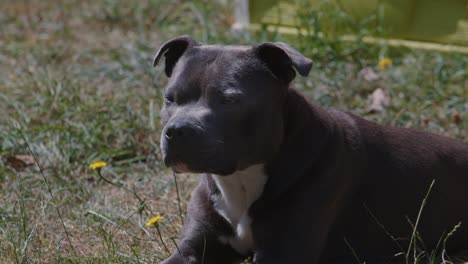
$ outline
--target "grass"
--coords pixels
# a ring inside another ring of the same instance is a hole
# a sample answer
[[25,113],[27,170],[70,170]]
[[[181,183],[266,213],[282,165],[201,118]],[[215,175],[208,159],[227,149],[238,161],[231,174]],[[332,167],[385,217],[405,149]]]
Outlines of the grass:
[[[157,213],[165,215],[160,230],[166,246],[173,250],[181,223],[178,199],[172,173],[161,162],[159,148],[161,90],[166,80],[160,66],[155,71],[150,65],[157,46],[167,39],[186,33],[205,43],[256,43],[262,41],[288,41],[315,60],[315,66],[309,78],[298,78],[295,86],[319,104],[349,110],[379,123],[419,129],[468,140],[468,56],[456,55],[381,46],[369,46],[361,42],[349,43],[339,42],[332,32],[333,25],[350,25],[348,30],[360,36],[370,33],[381,34],[381,29],[370,30],[379,18],[372,18],[364,25],[355,24],[336,10],[326,6],[319,12],[304,13],[304,25],[309,25],[309,32],[325,32],[323,37],[312,38],[304,36],[294,39],[271,32],[261,31],[247,37],[234,34],[228,30],[232,20],[231,7],[208,1],[156,0],[135,1],[109,0],[98,1],[82,0],[61,1],[57,0],[5,0],[0,3],[0,202],[0,263],[155,263],[168,256],[155,228],[145,228],[145,222]],[[369,94],[377,88],[383,88],[393,99],[385,111],[374,113],[367,112]],[[177,175],[182,211],[198,179],[192,175]],[[102,170],[102,175],[117,185],[109,185],[87,166],[95,159],[102,159],[111,164]],[[381,71],[377,65],[380,57],[392,58],[393,66]],[[37,159],[32,159],[31,151]]]

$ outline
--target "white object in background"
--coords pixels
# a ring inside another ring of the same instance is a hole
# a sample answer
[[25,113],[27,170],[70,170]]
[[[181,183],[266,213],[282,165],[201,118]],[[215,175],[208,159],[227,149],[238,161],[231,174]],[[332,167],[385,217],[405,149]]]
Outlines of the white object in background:
[[236,32],[242,32],[247,30],[249,26],[249,0],[236,0],[235,13],[235,22],[232,26],[232,29]]

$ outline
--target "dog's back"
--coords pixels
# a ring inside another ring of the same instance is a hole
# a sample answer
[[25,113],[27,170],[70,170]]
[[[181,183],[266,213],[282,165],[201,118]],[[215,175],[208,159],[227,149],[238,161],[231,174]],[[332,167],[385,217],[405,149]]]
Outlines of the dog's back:
[[429,256],[434,249],[441,253],[444,237],[461,222],[461,224],[448,240],[445,246],[449,253],[455,253],[466,248],[468,244],[468,212],[468,144],[462,141],[415,130],[382,126],[347,113],[332,112],[332,115],[347,115],[351,117],[353,125],[358,128],[365,152],[367,171],[362,177],[355,194],[336,221],[327,244],[327,254],[336,256],[339,251],[345,255],[352,255],[353,250],[362,261],[385,257],[390,260],[397,253],[406,253],[411,240],[416,243],[418,254],[424,251]]

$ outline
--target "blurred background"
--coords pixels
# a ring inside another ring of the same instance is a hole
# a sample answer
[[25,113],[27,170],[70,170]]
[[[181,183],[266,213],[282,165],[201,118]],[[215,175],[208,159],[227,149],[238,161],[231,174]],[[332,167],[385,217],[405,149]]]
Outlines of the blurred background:
[[[366,37],[390,37],[404,39],[426,41],[438,43],[448,43],[468,46],[468,3],[463,0],[432,1],[428,0],[336,0],[332,1],[314,0],[237,0],[237,17],[236,21],[249,22],[253,24],[267,24],[276,26],[284,31],[293,28],[309,29],[311,23],[318,19],[317,15],[309,10],[321,11],[326,5],[335,10],[340,15],[331,17],[334,21],[333,27],[326,30],[328,34],[356,34],[356,25],[352,26],[353,22],[372,30],[366,32]],[[400,42],[401,44],[416,45],[416,43]],[[438,48],[432,44],[426,47]],[[337,20],[341,20],[341,24],[337,24]],[[460,49],[466,53],[468,49]],[[420,44],[421,48],[425,46]]]
[[[196,175],[177,175],[177,186],[171,171],[164,168],[160,158],[159,146],[161,94],[166,78],[160,66],[155,69],[151,66],[152,56],[164,41],[186,33],[205,44],[252,44],[265,41],[285,41],[315,61],[310,77],[297,79],[294,86],[319,105],[350,111],[382,124],[415,128],[468,141],[468,101],[467,2],[463,0],[432,1],[428,0],[400,1],[342,1],[299,0],[295,1],[161,0],[0,0],[0,263],[156,263],[168,256],[168,251],[174,250],[185,206],[197,181]],[[102,159],[108,163],[99,173],[89,168],[90,162]],[[163,219],[157,226],[145,227],[146,221],[156,215],[162,215]]]

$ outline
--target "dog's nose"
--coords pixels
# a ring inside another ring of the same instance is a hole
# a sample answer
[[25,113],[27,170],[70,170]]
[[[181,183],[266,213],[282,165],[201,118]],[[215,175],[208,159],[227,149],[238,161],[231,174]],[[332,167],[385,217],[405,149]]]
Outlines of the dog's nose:
[[194,134],[194,129],[191,125],[187,124],[175,124],[171,125],[167,128],[164,137],[165,135],[166,140],[171,141],[176,141],[189,138],[190,137]]

